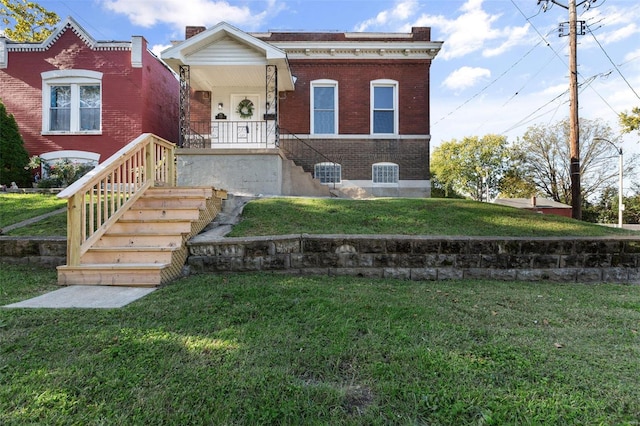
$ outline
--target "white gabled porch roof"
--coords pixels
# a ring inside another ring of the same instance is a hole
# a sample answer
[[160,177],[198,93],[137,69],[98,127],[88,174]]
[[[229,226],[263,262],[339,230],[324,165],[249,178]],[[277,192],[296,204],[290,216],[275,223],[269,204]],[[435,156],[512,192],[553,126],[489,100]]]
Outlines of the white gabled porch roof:
[[276,65],[278,70],[278,91],[294,90],[294,81],[289,65],[286,53],[282,50],[270,44],[256,38],[222,21],[221,23],[169,48],[161,53],[161,57],[177,74],[181,65],[190,65],[190,85],[196,90],[209,90],[213,87],[234,87],[263,86],[265,82],[265,65]]

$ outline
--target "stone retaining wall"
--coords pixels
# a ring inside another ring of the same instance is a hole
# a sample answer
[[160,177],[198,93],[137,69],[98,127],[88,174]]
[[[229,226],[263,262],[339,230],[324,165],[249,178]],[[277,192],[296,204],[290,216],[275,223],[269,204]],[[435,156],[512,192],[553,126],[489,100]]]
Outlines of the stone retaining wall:
[[66,263],[66,237],[10,237],[4,236],[0,238],[0,262],[25,264],[30,263],[51,267],[55,267]]
[[[484,279],[531,281],[547,280],[559,282],[613,282],[640,283],[640,237],[572,238],[525,238],[330,235],[308,235],[304,234],[270,237],[226,238],[188,243],[190,254],[187,262],[193,273],[214,273],[267,271],[299,275],[342,275],[419,280]],[[66,237],[0,237],[0,262],[13,263],[32,263],[51,267],[66,264]]]
[[270,271],[293,274],[344,275],[418,280],[485,279],[531,281],[545,280],[561,282],[617,282],[640,283],[640,237],[574,238],[443,237],[409,236],[315,235],[304,234],[273,237],[226,238],[188,243],[190,252],[188,264],[192,272],[213,273],[257,271]]

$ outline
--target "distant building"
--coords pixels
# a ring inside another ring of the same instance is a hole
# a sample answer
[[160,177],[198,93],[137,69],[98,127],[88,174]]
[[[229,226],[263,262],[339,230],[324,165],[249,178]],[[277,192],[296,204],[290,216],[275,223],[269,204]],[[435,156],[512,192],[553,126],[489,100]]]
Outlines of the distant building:
[[63,157],[88,162],[103,161],[142,133],[149,132],[174,142],[178,140],[178,107],[179,83],[174,73],[147,49],[147,42],[143,37],[135,36],[129,41],[97,41],[80,26],[73,18],[69,17],[60,23],[51,36],[41,43],[19,43],[0,36],[0,96],[9,113],[14,115],[30,155],[43,155],[43,160],[51,162]]
[[498,198],[493,203],[508,206],[523,209],[545,214],[553,214],[570,218],[572,217],[572,206],[544,198],[534,197],[528,198]]

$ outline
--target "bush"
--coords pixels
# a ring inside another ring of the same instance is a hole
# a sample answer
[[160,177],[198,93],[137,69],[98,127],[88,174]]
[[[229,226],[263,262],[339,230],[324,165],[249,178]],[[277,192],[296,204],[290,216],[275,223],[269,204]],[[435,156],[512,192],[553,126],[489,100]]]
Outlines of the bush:
[[90,163],[84,163],[72,161],[67,158],[59,160],[53,164],[42,161],[40,157],[35,156],[30,159],[29,166],[33,169],[38,169],[42,166],[43,178],[38,181],[38,188],[48,188],[65,187],[75,182],[95,167]]
[[3,103],[0,101],[0,184],[8,186],[14,181],[20,187],[30,186],[31,176],[27,168],[29,161],[29,156],[26,149],[16,121],[12,114],[8,113]]

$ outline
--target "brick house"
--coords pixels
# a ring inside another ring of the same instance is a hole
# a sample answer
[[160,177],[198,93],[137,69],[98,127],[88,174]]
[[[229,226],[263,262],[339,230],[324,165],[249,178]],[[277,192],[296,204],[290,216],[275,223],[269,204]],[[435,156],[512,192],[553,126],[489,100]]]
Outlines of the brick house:
[[63,20],[50,37],[40,43],[17,43],[0,36],[0,99],[15,117],[29,154],[51,161],[61,158],[69,158],[87,162],[103,161],[142,133],[150,132],[174,142],[178,141],[178,111],[179,81],[173,72],[147,49],[147,42],[143,37],[135,36],[129,41],[97,41],[82,28],[72,17]]
[[[180,148],[178,152],[178,181],[184,185],[209,184],[235,192],[292,195],[328,194],[329,190],[349,196],[430,196],[429,152],[430,142],[429,111],[429,73],[431,63],[443,43],[430,41],[430,28],[414,28],[408,33],[278,32],[248,34],[224,22],[211,28],[187,27],[185,40],[162,52],[161,57],[180,77]],[[307,174],[315,183],[306,183],[300,170]]]

